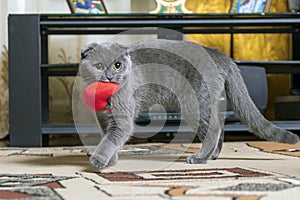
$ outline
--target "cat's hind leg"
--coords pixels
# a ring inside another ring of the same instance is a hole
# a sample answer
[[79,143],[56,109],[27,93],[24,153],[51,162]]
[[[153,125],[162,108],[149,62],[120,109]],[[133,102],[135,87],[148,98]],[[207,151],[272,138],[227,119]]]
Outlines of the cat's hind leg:
[[195,154],[188,156],[187,161],[188,163],[193,164],[204,164],[210,159],[216,159],[218,156],[220,152],[222,147],[222,143],[220,139],[221,136],[223,131],[221,130],[219,130],[217,134],[207,134],[204,140],[203,141],[202,146],[199,152]]
[[215,149],[210,158],[212,160],[213,160],[217,159],[222,149],[224,140],[224,128],[221,132],[221,134],[217,143]]
[[[209,115],[209,121],[205,123],[200,122],[202,126],[199,126],[199,125],[195,127],[195,123],[193,129],[196,130],[198,136],[202,142],[202,146],[199,152],[190,156],[188,156],[187,161],[188,163],[192,164],[196,164],[200,163],[204,164],[210,159],[216,159],[218,156],[221,150],[223,142],[223,122],[220,118],[217,105],[211,107],[211,115]],[[206,126],[202,125],[206,123]]]

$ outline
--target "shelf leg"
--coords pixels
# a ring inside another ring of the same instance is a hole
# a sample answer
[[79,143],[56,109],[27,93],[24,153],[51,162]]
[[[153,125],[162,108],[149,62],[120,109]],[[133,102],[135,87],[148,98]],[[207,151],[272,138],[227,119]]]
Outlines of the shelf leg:
[[16,147],[38,147],[42,145],[41,122],[41,85],[40,52],[40,34],[39,15],[34,14],[32,15],[10,15],[8,19],[9,47],[9,94],[10,98],[9,105],[10,119],[9,117],[10,127],[10,145]]

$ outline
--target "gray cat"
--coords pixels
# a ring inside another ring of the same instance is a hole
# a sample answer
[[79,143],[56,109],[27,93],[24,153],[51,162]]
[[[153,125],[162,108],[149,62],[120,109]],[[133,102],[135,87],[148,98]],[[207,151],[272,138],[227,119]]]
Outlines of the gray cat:
[[173,111],[180,112],[184,119],[195,132],[203,144],[199,153],[189,156],[186,161],[191,164],[204,163],[209,159],[216,159],[221,151],[224,131],[220,114],[220,99],[224,89],[235,112],[239,117],[250,129],[254,133],[261,138],[272,141],[287,143],[295,143],[299,141],[299,136],[275,126],[261,115],[250,98],[239,70],[235,63],[223,53],[215,49],[208,48],[192,42],[163,40],[147,40],[133,43],[129,47],[116,43],[103,43],[99,44],[93,43],[81,50],[82,58],[80,64],[80,74],[87,85],[96,81],[120,83],[121,87],[120,91],[111,98],[114,103],[114,107],[111,113],[100,111],[96,112],[100,125],[106,133],[91,156],[90,161],[91,165],[97,168],[102,168],[115,165],[118,158],[117,151],[132,135],[136,114],[142,111],[147,111],[154,105],[159,104],[163,106],[166,111]]

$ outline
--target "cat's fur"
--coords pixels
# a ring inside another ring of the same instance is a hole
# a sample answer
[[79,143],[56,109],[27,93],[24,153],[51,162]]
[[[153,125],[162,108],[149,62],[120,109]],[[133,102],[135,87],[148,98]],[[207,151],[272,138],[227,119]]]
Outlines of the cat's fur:
[[[120,91],[112,97],[115,107],[111,113],[97,112],[100,125],[106,133],[104,138],[100,142],[90,159],[90,164],[98,169],[116,164],[118,157],[117,150],[129,139],[133,131],[135,115],[141,110],[148,110],[153,104],[162,104],[166,111],[179,111],[189,125],[193,128],[203,143],[200,152],[187,158],[187,163],[204,163],[209,159],[216,159],[221,151],[223,140],[223,132],[217,108],[222,88],[224,88],[235,112],[239,117],[250,129],[254,133],[260,137],[267,140],[286,143],[295,143],[299,141],[299,136],[275,126],[261,115],[250,98],[239,70],[235,63],[223,53],[215,49],[203,47],[193,42],[161,40],[148,40],[134,43],[127,47],[116,43],[91,44],[82,50],[82,57],[80,65],[80,74],[87,84],[97,81],[110,81],[120,83],[121,87]],[[122,63],[122,69],[118,71],[114,70],[113,65],[117,62]],[[100,63],[106,68],[99,70],[95,66]],[[154,68],[150,66],[154,63]]]

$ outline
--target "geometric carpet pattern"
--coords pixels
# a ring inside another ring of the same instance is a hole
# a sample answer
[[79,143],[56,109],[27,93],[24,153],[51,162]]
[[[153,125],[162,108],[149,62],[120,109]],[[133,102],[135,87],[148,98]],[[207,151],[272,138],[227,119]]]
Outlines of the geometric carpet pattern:
[[174,144],[167,146],[163,144],[150,144],[126,145],[119,152],[119,160],[117,166],[100,170],[89,167],[87,152],[93,147],[22,148],[0,148],[0,199],[19,200],[49,200],[82,199],[145,200],[149,199],[160,200],[166,199],[183,200],[200,200],[204,199],[229,200],[250,200],[281,199],[298,200],[300,192],[300,158],[294,152],[298,152],[299,144],[287,146],[278,143],[260,142],[251,142],[247,143],[237,142],[235,143],[226,143],[218,159],[209,161],[205,164],[189,164],[185,162],[187,156],[198,150],[201,144],[194,144],[188,147],[183,144]]
[[122,172],[102,173],[98,173],[98,175],[112,182],[116,182],[139,181],[153,181],[164,180],[168,181],[172,180],[198,180],[207,179],[211,180],[220,179],[234,178],[239,179],[237,178],[256,177],[266,177],[272,174],[264,173],[252,170],[244,169],[236,167],[237,168],[227,168],[205,169],[198,169],[178,170],[156,171],[144,171]]
[[30,199],[34,200],[45,199],[52,199],[57,200],[64,199],[60,195],[56,193],[55,189],[60,188],[65,188],[60,184],[60,180],[61,181],[73,178],[74,177],[60,176],[54,176],[50,174],[0,174],[0,199]]

